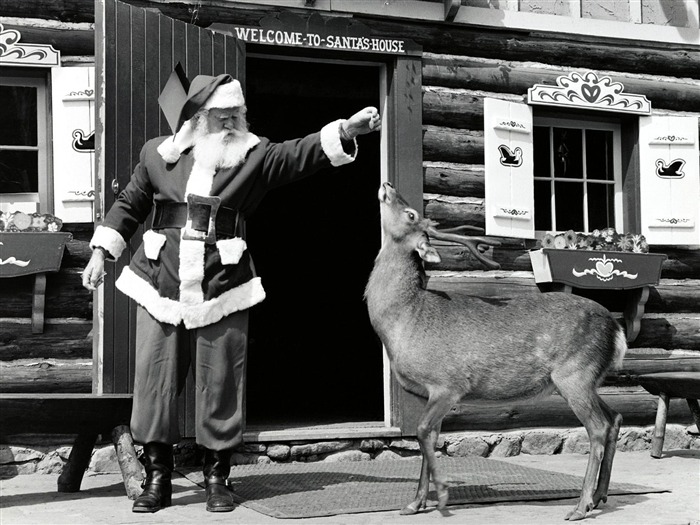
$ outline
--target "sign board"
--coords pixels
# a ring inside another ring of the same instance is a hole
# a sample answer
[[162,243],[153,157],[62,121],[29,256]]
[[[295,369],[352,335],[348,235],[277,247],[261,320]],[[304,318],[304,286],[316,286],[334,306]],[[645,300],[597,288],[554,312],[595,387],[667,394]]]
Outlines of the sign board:
[[283,12],[278,14],[272,14],[262,19],[259,27],[228,24],[212,24],[209,29],[229,35],[247,43],[337,51],[361,52],[394,55],[421,55],[422,47],[410,40],[372,35],[369,28],[362,23],[346,18],[331,18],[325,19],[316,12],[307,18],[288,12]]

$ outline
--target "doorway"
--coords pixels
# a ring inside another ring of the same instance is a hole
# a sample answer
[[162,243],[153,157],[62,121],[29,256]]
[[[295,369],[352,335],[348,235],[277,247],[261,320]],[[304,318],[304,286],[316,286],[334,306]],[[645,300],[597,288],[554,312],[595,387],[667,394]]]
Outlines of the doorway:
[[[354,163],[337,168],[330,168],[269,193],[247,224],[248,245],[267,293],[267,300],[251,309],[247,371],[246,416],[247,428],[268,429],[359,422],[383,422],[383,348],[371,327],[363,297],[364,289],[381,242],[377,190],[380,184],[380,138],[378,132],[358,138],[358,157]],[[380,107],[380,68],[376,66],[295,60],[249,55],[246,62],[246,99],[251,132],[277,142],[306,135],[339,118],[347,118],[367,105]]]

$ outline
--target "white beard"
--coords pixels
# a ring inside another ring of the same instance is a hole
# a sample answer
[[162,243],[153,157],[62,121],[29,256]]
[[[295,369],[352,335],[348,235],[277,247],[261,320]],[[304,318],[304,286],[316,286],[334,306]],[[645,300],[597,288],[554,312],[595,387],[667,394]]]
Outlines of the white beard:
[[232,168],[237,166],[243,162],[250,147],[248,139],[248,133],[236,130],[230,135],[225,131],[217,133],[209,133],[198,127],[196,131],[193,153],[196,162],[208,167],[215,169],[224,168]]

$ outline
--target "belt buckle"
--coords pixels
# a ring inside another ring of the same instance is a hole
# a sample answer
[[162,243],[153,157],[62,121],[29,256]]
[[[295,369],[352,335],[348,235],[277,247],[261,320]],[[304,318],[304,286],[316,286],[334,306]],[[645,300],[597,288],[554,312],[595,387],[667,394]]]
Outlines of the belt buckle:
[[182,238],[186,240],[197,240],[202,241],[208,244],[214,244],[216,241],[216,218],[218,210],[221,204],[221,198],[217,196],[201,196],[193,194],[187,194],[187,217],[185,226],[183,230]]

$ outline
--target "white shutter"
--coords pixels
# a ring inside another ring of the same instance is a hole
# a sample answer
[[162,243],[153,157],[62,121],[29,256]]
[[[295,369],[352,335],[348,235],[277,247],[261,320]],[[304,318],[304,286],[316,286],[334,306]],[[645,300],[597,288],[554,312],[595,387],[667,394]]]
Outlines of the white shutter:
[[55,67],[51,69],[52,87],[52,108],[54,196],[54,214],[65,222],[93,222],[94,180],[94,148],[89,147],[91,134],[94,143],[95,118],[94,67]]
[[487,235],[523,238],[534,238],[533,120],[531,107],[523,104],[488,98],[484,102],[485,191],[485,222]]
[[642,233],[650,244],[695,245],[700,244],[700,177],[698,145],[698,117],[662,116],[640,117],[639,145],[640,151],[640,190]]

